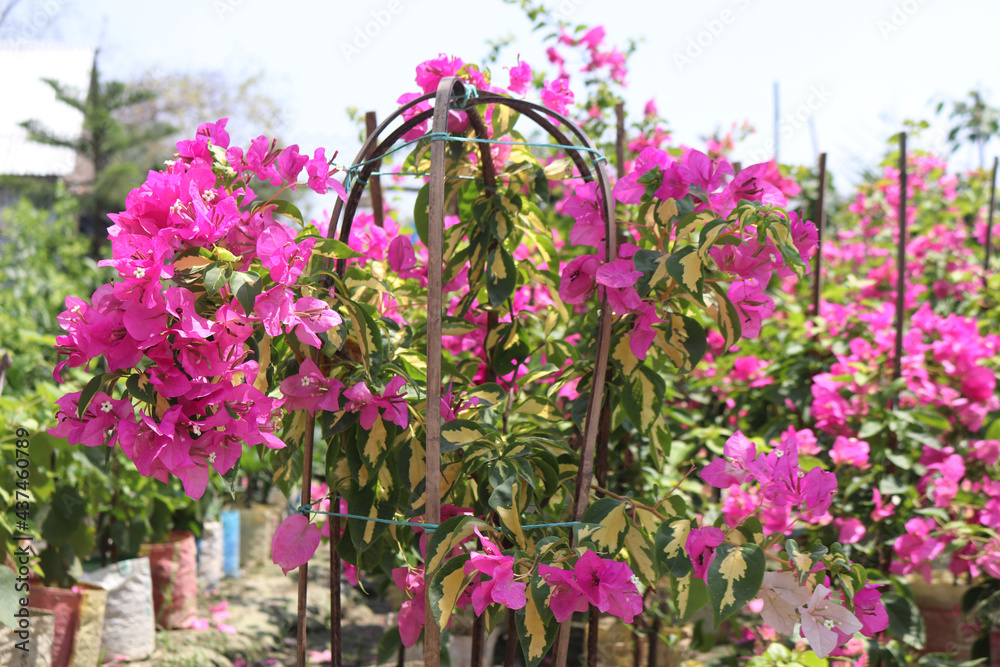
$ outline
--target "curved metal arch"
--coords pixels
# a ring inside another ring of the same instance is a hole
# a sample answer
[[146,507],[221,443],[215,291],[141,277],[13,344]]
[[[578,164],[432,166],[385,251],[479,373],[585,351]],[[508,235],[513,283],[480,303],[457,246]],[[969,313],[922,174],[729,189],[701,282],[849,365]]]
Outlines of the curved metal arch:
[[[443,299],[443,245],[445,198],[445,139],[438,136],[431,139],[431,163],[428,232],[427,381],[425,513],[427,522],[440,523],[441,343]],[[379,158],[383,156],[408,132],[428,119],[432,119],[432,134],[447,132],[448,113],[454,96],[466,94],[466,85],[455,76],[441,79],[436,93],[423,95],[398,108],[369,135],[359,151],[354,164],[364,163],[345,203],[338,200],[332,212],[328,234],[333,235],[343,214],[338,235],[346,244],[360,199]],[[601,302],[595,362],[584,429],[584,440],[574,492],[573,520],[579,522],[586,508],[593,477],[593,461],[600,429],[604,389],[610,353],[611,312],[606,293]],[[478,138],[487,139],[489,135],[475,106],[490,103],[511,108],[533,121],[564,147],[574,145],[558,125],[564,126],[589,151],[597,152],[593,143],[582,129],[563,115],[533,102],[487,93],[468,100],[460,109],[465,112]],[[595,160],[592,170],[578,150],[569,149],[570,156],[585,181],[598,180],[605,226],[605,256],[609,262],[617,258],[617,231],[614,200],[604,163]],[[438,665],[440,656],[440,637],[428,603],[424,641],[425,665]],[[496,176],[488,143],[479,143],[484,185],[491,190],[496,187]],[[380,142],[379,137],[391,124],[408,110],[431,98],[435,99],[434,108],[411,117]],[[563,625],[556,648],[556,663],[564,665],[569,636],[568,622]],[[346,264],[342,259],[336,266],[342,275]]]

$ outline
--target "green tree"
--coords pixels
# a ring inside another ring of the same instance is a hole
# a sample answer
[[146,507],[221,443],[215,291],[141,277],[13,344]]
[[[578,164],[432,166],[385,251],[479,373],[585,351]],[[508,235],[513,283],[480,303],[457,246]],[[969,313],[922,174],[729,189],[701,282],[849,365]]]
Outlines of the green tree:
[[39,120],[28,120],[21,125],[28,130],[30,139],[44,144],[69,148],[88,161],[94,172],[88,190],[81,198],[82,219],[90,217],[88,226],[91,233],[91,256],[99,257],[101,244],[105,240],[108,219],[106,214],[123,210],[125,197],[134,184],[141,181],[143,166],[125,159],[128,151],[136,146],[155,141],[174,132],[174,128],[164,123],[155,122],[139,126],[126,125],[120,119],[121,113],[130,107],[150,101],[156,94],[148,89],[135,88],[118,81],[101,82],[96,54],[86,95],[53,79],[43,79],[52,88],[58,100],[80,111],[83,116],[82,134],[72,139],[54,133]]
[[[977,148],[980,168],[984,166],[984,148],[989,139],[1000,134],[1000,109],[988,105],[979,90],[972,90],[968,96],[968,101],[953,101],[949,119],[958,121],[948,132],[948,140],[952,145],[953,152],[957,150],[963,140],[974,144]],[[941,102],[937,107],[937,113],[941,112],[945,103]]]

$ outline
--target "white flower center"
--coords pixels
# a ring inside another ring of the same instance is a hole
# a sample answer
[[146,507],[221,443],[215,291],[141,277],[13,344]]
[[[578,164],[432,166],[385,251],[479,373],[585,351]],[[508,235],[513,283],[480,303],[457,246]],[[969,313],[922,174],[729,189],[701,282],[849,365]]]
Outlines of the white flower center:
[[106,401],[102,403],[101,407],[101,411],[105,413],[107,413],[111,411],[113,407],[110,401]]
[[192,432],[195,436],[199,436],[203,433],[202,432],[198,426],[199,425],[192,425]]
[[134,274],[136,278],[141,279],[145,276],[145,269],[141,267],[135,270]]
[[633,584],[638,586],[641,582],[637,575],[632,574],[631,581]]
[[210,203],[215,199],[216,195],[215,191],[206,190],[201,193],[201,197],[206,203]]
[[170,213],[177,215],[183,208],[182,203],[179,198],[170,208]]
[[311,385],[312,383],[312,378],[311,378],[307,376],[303,376],[301,380],[301,386],[306,387]]
[[796,473],[799,478],[803,478],[807,475],[806,474],[804,471],[800,470]]
[[785,454],[784,450],[776,449],[774,452],[775,456],[779,458],[783,457]]
[[216,457],[217,456],[215,452],[211,452],[207,460],[209,464],[214,464]]
[[824,627],[828,629],[833,629],[835,626],[835,622],[831,619],[825,619],[823,622]]
[[70,310],[73,313],[79,313],[82,307],[78,304],[73,306]]

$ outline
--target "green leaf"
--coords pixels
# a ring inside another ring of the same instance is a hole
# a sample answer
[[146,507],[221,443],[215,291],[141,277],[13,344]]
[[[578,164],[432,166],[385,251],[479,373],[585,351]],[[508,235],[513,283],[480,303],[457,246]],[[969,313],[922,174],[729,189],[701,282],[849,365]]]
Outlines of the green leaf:
[[156,405],[158,395],[149,380],[148,376],[144,373],[133,373],[126,379],[126,388],[130,396],[134,397],[149,404]]
[[91,378],[85,386],[81,393],[78,403],[78,418],[82,418],[94,397],[99,391],[104,381],[107,374],[99,374]]
[[923,617],[919,609],[915,603],[896,593],[888,592],[881,597],[889,618],[888,631],[890,635],[918,650],[924,648],[926,641],[926,634]]
[[413,213],[414,219],[414,226],[419,237],[425,246],[428,244],[429,214],[429,184],[426,184],[420,189],[415,200]]
[[704,580],[697,578],[690,574],[680,578],[673,575],[670,576],[672,594],[681,622],[687,623],[694,615],[710,602],[709,592]]
[[709,251],[721,235],[725,233],[729,224],[726,220],[717,219],[707,223],[702,229],[699,238],[698,254],[703,264],[709,261]]
[[684,519],[675,519],[660,525],[655,538],[655,550],[661,565],[661,571],[668,571],[675,577],[685,578],[692,572],[692,565],[685,548],[686,541],[691,530],[691,521]]
[[559,626],[549,608],[548,599],[552,589],[536,572],[532,573],[527,592],[527,604],[523,611],[515,614],[518,637],[526,667],[537,667],[548,654],[555,641]]
[[491,407],[497,405],[506,400],[507,396],[506,390],[497,383],[485,383],[476,387],[471,391],[464,393],[464,400],[477,403],[475,407]]
[[250,315],[255,301],[256,297],[262,293],[262,289],[263,281],[258,273],[251,271],[244,272],[234,272],[229,282],[229,286],[231,291],[235,296],[242,307],[246,315]]
[[709,593],[711,599],[716,629],[726,619],[741,609],[757,595],[760,589],[766,563],[763,550],[755,544],[745,544],[737,547],[727,544],[721,544],[717,549],[714,559],[708,569],[707,578]]
[[709,314],[718,325],[719,333],[723,335],[725,341],[724,345],[727,350],[739,340],[742,334],[741,322],[736,308],[729,299],[724,288],[717,283],[709,283],[708,286],[714,293],[715,304],[707,310]]
[[487,292],[491,306],[496,308],[502,305],[513,293],[517,284],[517,273],[513,257],[501,246],[496,246],[488,255],[486,267],[486,280]]
[[629,529],[629,521],[625,512],[626,506],[625,502],[609,497],[604,497],[597,500],[588,507],[581,519],[581,525],[577,527],[578,538],[580,542],[587,540],[592,542],[613,554],[617,553],[623,548],[625,536]]
[[464,540],[474,534],[474,528],[478,526],[483,531],[490,527],[482,520],[466,515],[461,515],[448,519],[441,523],[431,536],[426,551],[426,572],[434,574],[454,548]]
[[692,318],[677,314],[671,314],[670,318],[656,327],[665,331],[662,336],[657,336],[655,342],[668,356],[680,373],[685,374],[691,372],[704,356],[707,348],[707,336],[701,324]]
[[274,213],[291,219],[297,222],[301,225],[303,224],[303,216],[299,209],[293,204],[286,200],[276,200],[273,202],[274,206]]
[[231,269],[228,264],[212,264],[205,273],[204,284],[207,291],[210,295],[214,295],[228,282]]
[[9,628],[16,628],[15,615],[20,608],[20,594],[15,590],[16,580],[16,576],[14,570],[4,567],[0,567],[0,624]]
[[455,609],[457,601],[465,587],[464,564],[470,560],[470,554],[463,554],[456,557],[451,558],[435,571],[430,581],[429,600],[432,616],[438,624],[441,631],[445,630]]
[[483,437],[487,433],[477,422],[465,419],[457,419],[445,423],[441,428],[441,452],[445,453],[461,449],[471,443]]
[[398,624],[393,624],[384,631],[379,641],[376,652],[376,665],[379,665],[391,663],[395,666],[398,652],[402,645]]
[[319,255],[336,259],[347,259],[365,257],[365,255],[354,251],[346,244],[337,239],[332,238],[314,237],[307,238],[318,238],[317,242],[313,248],[312,254]]
[[692,246],[686,246],[666,259],[666,269],[668,274],[682,287],[699,301],[703,303],[704,278],[702,261]]
[[828,552],[827,547],[820,543],[814,544],[812,552],[803,552],[799,550],[798,545],[793,539],[788,539],[785,548],[789,558],[797,573],[799,586],[803,585],[815,566]]
[[511,475],[504,482],[495,488],[489,499],[489,504],[497,513],[501,527],[509,537],[513,538],[516,544],[523,549],[526,544],[520,520],[520,510],[518,503],[519,482],[517,475]]

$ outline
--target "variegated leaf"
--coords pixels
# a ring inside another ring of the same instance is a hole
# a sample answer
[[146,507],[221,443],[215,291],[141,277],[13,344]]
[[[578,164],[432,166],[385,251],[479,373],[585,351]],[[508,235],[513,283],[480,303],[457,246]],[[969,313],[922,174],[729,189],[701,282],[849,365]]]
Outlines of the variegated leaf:
[[692,570],[692,565],[685,549],[686,542],[691,530],[691,522],[686,519],[676,519],[672,521],[663,523],[658,530],[655,539],[655,549],[661,564],[661,570],[669,571],[674,577],[686,577]]
[[470,558],[469,554],[464,554],[448,560],[436,571],[430,581],[429,599],[432,616],[437,623],[441,631],[445,630],[449,623],[458,599],[465,587],[466,579],[463,571],[464,565]]
[[714,559],[709,567],[706,577],[713,610],[716,629],[726,619],[741,609],[757,595],[760,589],[766,564],[764,552],[757,545],[749,544],[734,546],[724,543],[718,547]]

